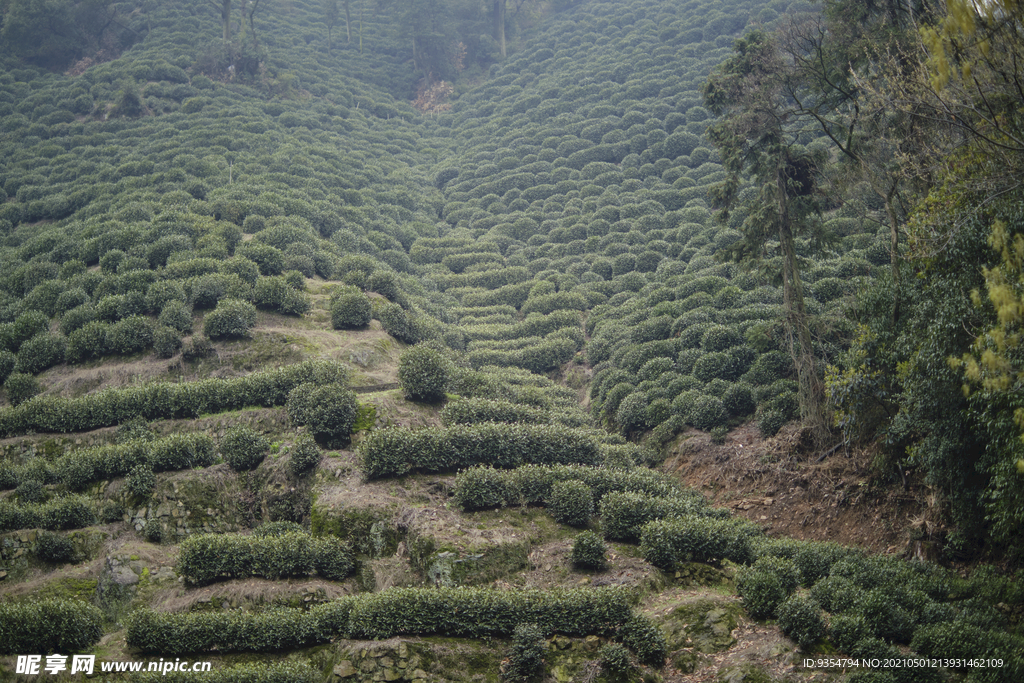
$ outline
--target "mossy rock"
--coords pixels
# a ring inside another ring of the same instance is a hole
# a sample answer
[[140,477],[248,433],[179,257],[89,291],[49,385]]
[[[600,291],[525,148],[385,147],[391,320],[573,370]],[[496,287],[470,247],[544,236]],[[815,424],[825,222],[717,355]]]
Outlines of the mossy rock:
[[421,551],[433,544],[433,541],[420,538],[417,543],[421,559],[413,565],[421,572],[428,583],[440,586],[456,586],[488,583],[526,568],[530,549],[529,543],[522,541],[501,542],[488,545],[473,545],[463,549],[459,549],[446,545],[441,550],[435,550],[424,556]]
[[403,535],[394,526],[394,510],[390,508],[366,507],[346,507],[333,509],[318,505],[314,502],[311,511],[311,530],[314,536],[332,535],[349,542],[355,553],[373,558],[386,557],[394,554]]
[[709,565],[697,562],[681,562],[676,564],[674,570],[671,574],[676,582],[681,585],[714,586],[728,584],[730,580],[728,574],[719,569]]
[[665,616],[661,626],[666,636],[670,649],[690,648],[694,651],[709,654],[726,650],[737,643],[731,632],[737,627],[742,608],[738,602],[722,598],[709,597],[692,600],[679,605]]

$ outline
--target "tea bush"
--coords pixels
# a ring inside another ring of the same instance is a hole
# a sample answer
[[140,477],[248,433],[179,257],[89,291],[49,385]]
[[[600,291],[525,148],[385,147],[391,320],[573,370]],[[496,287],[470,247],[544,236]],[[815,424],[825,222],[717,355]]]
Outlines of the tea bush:
[[489,466],[469,468],[457,474],[452,495],[456,503],[465,510],[483,509],[513,505],[543,504],[548,498],[553,484],[560,481],[576,480],[585,483],[592,491],[596,503],[601,503],[606,495],[619,491],[627,491],[667,498],[682,499],[686,502],[704,500],[696,491],[681,489],[677,483],[657,472],[643,468],[616,470],[603,467],[526,465],[510,470],[495,469]]
[[571,557],[573,565],[579,568],[595,570],[602,570],[607,566],[606,557],[607,548],[600,536],[591,531],[584,531],[575,537],[572,548]]
[[218,302],[216,308],[205,316],[203,323],[203,333],[212,339],[244,337],[248,335],[251,328],[255,325],[257,316],[256,308],[249,302],[236,299],[225,299]]
[[333,329],[339,329],[343,330],[364,328],[370,323],[372,316],[372,307],[368,298],[355,287],[347,287],[332,296],[330,302],[331,321]]
[[242,425],[237,425],[228,429],[220,443],[220,450],[227,464],[234,470],[240,472],[255,469],[263,460],[269,451],[270,443],[266,437],[249,427]]
[[544,671],[544,655],[547,650],[547,644],[544,638],[544,633],[536,623],[524,623],[516,626],[512,635],[512,643],[507,656],[503,661],[500,673],[500,680],[507,683],[526,683],[540,678]]
[[634,543],[639,542],[641,529],[647,522],[676,517],[699,516],[726,518],[731,515],[726,509],[709,507],[703,500],[696,497],[674,497],[668,498],[648,495],[632,491],[617,491],[608,493],[601,498],[600,509],[602,529],[606,539]]
[[70,539],[62,535],[47,531],[42,531],[37,535],[35,553],[38,558],[48,563],[59,564],[73,562],[76,554],[74,546]]
[[477,398],[460,398],[449,401],[440,412],[441,423],[447,426],[458,424],[472,425],[482,422],[527,423],[539,424],[551,422],[548,412],[533,407],[508,401]]
[[568,480],[555,483],[551,486],[551,490],[547,500],[547,508],[557,522],[571,526],[578,527],[586,526],[594,512],[594,499],[592,489],[582,482],[577,480]]
[[760,529],[752,524],[741,520],[688,516],[647,522],[641,529],[640,548],[644,559],[662,569],[669,569],[681,561],[709,562],[726,559],[739,563],[749,563],[755,558],[751,539],[761,534]]
[[664,638],[648,619],[632,614],[628,592],[613,588],[496,591],[482,588],[401,588],[378,593],[344,597],[308,610],[275,609],[262,612],[212,611],[185,613],[159,613],[146,609],[134,611],[126,620],[126,641],[129,647],[162,656],[213,651],[263,652],[302,647],[327,642],[336,637],[354,639],[380,639],[406,635],[437,635],[478,638],[510,636],[519,623],[536,622],[543,632],[574,636],[597,635],[614,637],[648,660],[656,659],[660,649],[664,659]]
[[358,414],[358,404],[354,392],[339,384],[331,384],[319,385],[308,383],[295,388],[288,396],[287,406],[289,417],[293,424],[306,426],[314,438],[331,445],[347,445]]
[[147,463],[143,465],[138,465],[131,470],[125,480],[124,489],[130,497],[140,499],[148,499],[154,491],[156,483],[155,475],[152,469]]
[[332,384],[347,379],[347,371],[341,364],[330,361],[305,361],[275,370],[253,373],[245,377],[230,379],[212,379],[179,383],[158,383],[102,390],[82,397],[38,396],[12,408],[0,409],[0,435],[9,436],[29,431],[48,432],[82,431],[119,424],[138,416],[148,420],[198,416],[205,413],[236,409],[247,406],[268,406],[283,405],[289,392],[299,384],[312,382],[323,385]]
[[312,437],[308,435],[300,435],[296,440],[292,447],[290,455],[289,468],[290,472],[295,476],[301,476],[315,470],[318,466],[322,457],[322,452]]
[[443,399],[449,382],[451,362],[434,348],[424,345],[417,345],[403,352],[399,359],[398,370],[398,377],[407,399],[416,401],[435,402]]
[[334,538],[315,539],[305,532],[290,532],[280,535],[258,535],[249,536],[208,534],[191,536],[181,542],[176,569],[190,585],[204,585],[215,581],[256,576],[271,579],[308,576],[315,571],[326,579],[339,580],[349,575],[354,567],[351,551],[343,544]]
[[359,448],[363,472],[369,477],[400,476],[410,471],[435,472],[450,471],[485,463],[506,470],[525,464],[597,464],[600,454],[596,442],[586,433],[555,425],[535,425],[486,423],[478,425],[459,425],[443,428],[427,428],[415,430],[391,427],[370,433]]
[[103,616],[99,609],[85,602],[59,599],[22,602],[0,602],[0,654],[11,655],[29,652],[47,654],[54,652],[78,652],[91,647],[99,641],[103,633],[102,622]]
[[30,374],[16,372],[12,372],[7,377],[4,384],[4,391],[11,406],[19,406],[29,399],[41,393],[42,387],[38,381]]
[[821,615],[821,608],[813,599],[801,596],[793,595],[777,608],[778,622],[780,627],[785,634],[797,642],[802,650],[806,652],[811,650],[817,642],[823,638],[826,633],[825,624]]

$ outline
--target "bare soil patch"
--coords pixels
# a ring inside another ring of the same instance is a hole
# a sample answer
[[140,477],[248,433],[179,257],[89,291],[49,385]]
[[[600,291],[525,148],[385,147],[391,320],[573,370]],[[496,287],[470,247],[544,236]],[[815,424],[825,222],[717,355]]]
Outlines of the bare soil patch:
[[714,444],[709,435],[692,429],[671,444],[662,470],[703,493],[714,505],[731,508],[737,515],[761,524],[770,536],[824,541],[830,540],[883,553],[908,553],[911,538],[923,528],[937,529],[936,512],[929,504],[931,490],[919,483],[908,481],[908,489],[880,485],[878,474],[871,466],[871,452],[840,448],[819,462],[822,452],[815,450],[804,432],[790,424],[771,439],[761,439],[756,426],[750,423],[730,432],[723,444]]

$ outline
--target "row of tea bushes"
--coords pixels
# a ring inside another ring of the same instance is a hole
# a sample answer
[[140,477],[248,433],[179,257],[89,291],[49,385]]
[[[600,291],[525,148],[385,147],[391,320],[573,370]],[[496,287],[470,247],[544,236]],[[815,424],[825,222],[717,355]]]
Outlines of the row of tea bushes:
[[104,617],[98,608],[85,602],[58,599],[20,602],[0,602],[0,655],[64,653],[79,651],[98,643],[103,633],[102,622]]
[[640,529],[640,549],[645,560],[657,567],[668,571],[678,563],[691,561],[706,563],[726,559],[744,565],[755,560],[754,539],[764,534],[760,527],[744,520],[732,518],[717,518],[690,515],[647,522]]
[[95,481],[125,476],[136,466],[147,465],[155,472],[207,467],[215,462],[215,443],[212,437],[204,433],[192,432],[175,434],[151,441],[138,440],[77,450],[62,456],[51,463],[43,457],[35,457],[18,466],[13,466],[7,461],[0,463],[0,490],[14,488],[24,481],[35,480],[44,483],[59,483],[73,490],[80,490]]
[[351,574],[355,566],[351,550],[344,544],[332,537],[315,538],[303,532],[291,532],[276,536],[246,536],[222,534],[207,534],[191,536],[181,543],[176,571],[191,585],[201,585],[221,580],[254,576],[272,579],[287,577],[303,577],[314,573],[327,580],[342,580]]
[[731,517],[731,513],[727,509],[710,507],[703,499],[695,497],[682,498],[653,496],[631,490],[610,492],[601,499],[600,508],[602,531],[606,539],[618,541],[636,543],[640,541],[642,528],[646,523],[658,520],[691,516],[724,519]]
[[20,503],[16,505],[7,500],[0,500],[0,531],[34,528],[42,528],[50,530],[63,530],[83,528],[95,523],[96,517],[91,504],[81,496],[64,496],[45,503]]
[[439,635],[471,638],[508,637],[519,623],[534,622],[547,634],[557,633],[572,636],[598,635],[615,637],[634,649],[643,660],[661,665],[667,652],[664,637],[647,619],[633,612],[629,592],[614,588],[498,591],[484,588],[407,588],[342,598],[307,611],[280,609],[257,613],[235,611],[168,614],[145,609],[131,613],[126,622],[126,643],[141,652],[164,655],[218,651],[267,652],[329,642],[334,638],[383,639],[405,635]]
[[591,490],[595,506],[607,496],[623,490],[656,497],[660,500],[675,500],[682,506],[696,509],[705,507],[702,496],[695,491],[680,488],[677,482],[655,471],[638,467],[626,470],[572,465],[526,465],[510,470],[503,470],[488,466],[474,467],[457,473],[452,495],[456,504],[466,511],[521,505],[545,504],[551,496],[552,487],[558,483],[570,481],[580,482]]
[[389,427],[372,433],[360,444],[359,451],[364,473],[371,478],[403,475],[411,471],[428,472],[444,472],[484,464],[506,469],[515,468],[525,464],[596,464],[601,456],[596,438],[587,432],[556,425],[541,425],[485,423],[477,425],[456,425],[448,427],[412,430],[398,427]]
[[276,406],[284,404],[290,391],[301,384],[308,383],[324,384],[343,383],[348,379],[348,372],[343,364],[332,361],[306,361],[274,370],[253,373],[245,377],[229,379],[209,379],[193,382],[152,384],[104,390],[77,398],[54,396],[38,396],[27,400],[15,407],[0,410],[0,436],[11,436],[30,432],[68,432],[83,431],[120,424],[139,417],[147,420],[191,417],[250,406]]
[[553,416],[547,411],[509,401],[475,398],[460,398],[448,402],[440,412],[440,419],[445,426],[460,424],[470,425],[485,422],[522,423],[544,424],[554,421]]

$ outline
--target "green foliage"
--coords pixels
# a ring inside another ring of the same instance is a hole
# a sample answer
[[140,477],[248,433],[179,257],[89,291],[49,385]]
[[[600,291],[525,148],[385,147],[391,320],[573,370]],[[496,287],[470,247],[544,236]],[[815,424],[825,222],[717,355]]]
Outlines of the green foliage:
[[14,372],[17,360],[17,356],[9,351],[0,350],[0,384],[5,383],[10,374]]
[[460,398],[447,402],[440,412],[440,417],[443,424],[449,426],[456,424],[475,424],[480,422],[531,423],[544,423],[552,421],[547,412],[527,405],[523,405],[507,401],[476,398]]
[[312,436],[306,435],[300,435],[296,440],[290,452],[289,471],[296,476],[301,476],[314,471],[318,466],[322,457],[322,453]]
[[40,531],[36,540],[35,555],[45,562],[56,564],[62,564],[74,561],[76,554],[74,546],[70,539],[65,536],[49,531]]
[[629,652],[625,647],[617,643],[610,643],[603,646],[600,651],[600,663],[602,672],[607,674],[616,679],[621,679],[628,678],[629,674],[635,670],[635,666],[631,660]]
[[536,425],[485,423],[478,425],[457,425],[445,428],[429,428],[414,430],[391,427],[373,432],[360,444],[359,451],[363,471],[368,477],[399,476],[413,470],[425,472],[444,472],[486,463],[505,470],[525,464],[597,464],[600,455],[596,442],[586,433],[555,425]]
[[207,314],[203,321],[203,333],[211,339],[224,338],[244,337],[248,335],[251,329],[255,325],[257,314],[256,309],[250,302],[234,299],[226,299],[219,302],[215,310]]
[[138,465],[131,470],[125,480],[124,487],[129,496],[140,499],[148,499],[151,495],[155,487],[156,481],[155,475],[152,469],[147,463],[143,465]]
[[755,619],[762,620],[774,617],[780,604],[787,599],[787,593],[781,577],[774,572],[749,569],[740,574],[737,580],[737,588],[743,600],[743,604],[749,615]]
[[757,421],[758,428],[762,438],[768,438],[776,435],[782,427],[788,421],[783,413],[778,410],[765,410],[758,416]]
[[232,469],[239,472],[255,469],[265,458],[270,448],[270,442],[266,437],[249,427],[242,425],[236,425],[226,432],[220,443],[220,450],[225,460]]
[[640,548],[644,559],[662,569],[670,569],[678,562],[685,561],[708,562],[725,559],[740,563],[747,563],[753,560],[754,551],[751,539],[761,533],[758,527],[739,520],[692,516],[650,521],[641,527]]
[[15,489],[15,494],[19,502],[26,503],[44,503],[47,497],[47,492],[42,481],[35,479],[23,479],[17,485]]
[[544,655],[547,649],[547,645],[544,639],[544,633],[536,623],[523,623],[516,626],[512,635],[512,642],[508,655],[503,663],[500,675],[501,681],[509,683],[527,683],[539,679],[544,673]]
[[303,531],[288,531],[281,535],[256,534],[249,536],[222,534],[210,534],[190,536],[181,542],[177,566],[177,570],[190,585],[204,585],[215,581],[256,576],[272,579],[307,576],[315,571],[324,578],[339,580],[348,576],[354,567],[350,550],[335,538],[314,539]]
[[53,652],[64,653],[85,650],[98,642],[103,633],[102,622],[103,616],[99,609],[87,603],[67,600],[40,600],[23,602],[0,602],[0,653],[7,655],[30,652],[46,654]]
[[114,353],[129,355],[146,349],[153,345],[154,339],[154,327],[151,320],[143,316],[132,315],[114,323],[107,329],[106,335],[105,352]]
[[368,298],[355,287],[347,287],[332,295],[330,303],[331,322],[333,329],[360,329],[365,327],[369,324],[372,317],[372,307]]
[[38,381],[30,374],[16,372],[12,372],[6,379],[4,385],[5,393],[9,402],[13,406],[19,406],[27,400],[41,393],[42,388]]
[[156,355],[161,358],[171,358],[181,350],[183,345],[181,334],[176,328],[161,325],[155,331],[153,337],[153,344]]
[[685,496],[667,497],[648,495],[634,491],[609,491],[599,500],[603,534],[607,539],[634,543],[640,540],[642,527],[648,522],[663,519],[697,516],[722,518],[729,517],[729,512],[724,509],[709,507],[702,499],[695,496]]
[[804,651],[810,651],[818,641],[824,637],[826,632],[825,625],[821,615],[821,608],[813,599],[795,595],[789,598],[778,607],[777,612],[779,625],[785,634],[796,641]]
[[126,643],[142,652],[166,655],[215,651],[264,652],[296,648],[329,641],[334,638],[379,639],[405,635],[444,635],[452,637],[508,637],[520,623],[535,622],[543,632],[574,636],[595,635],[616,636],[640,655],[636,648],[643,648],[648,658],[657,653],[659,631],[647,620],[633,617],[627,592],[616,589],[572,589],[499,591],[471,588],[410,588],[341,598],[308,610],[276,609],[259,612],[227,611],[206,611],[186,613],[159,613],[146,609],[135,611],[126,619]]
[[630,491],[656,497],[695,500],[703,498],[692,491],[680,488],[677,483],[654,471],[643,468],[625,470],[569,465],[524,465],[511,470],[502,470],[487,466],[470,468],[460,472],[456,477],[453,495],[454,501],[465,510],[483,509],[518,504],[542,504],[549,498],[552,485],[560,481],[579,480],[590,488],[596,503],[600,504],[611,492]]
[[67,349],[67,342],[64,336],[59,334],[38,334],[22,344],[17,355],[16,372],[34,375],[53,366],[64,362]]
[[347,445],[358,415],[358,405],[355,394],[344,386],[335,383],[322,385],[308,383],[296,387],[288,396],[287,407],[289,417],[293,424],[306,426],[310,433],[317,439],[331,445]]
[[147,420],[198,416],[205,413],[236,409],[247,406],[268,406],[283,405],[290,391],[300,384],[311,382],[323,385],[334,384],[347,378],[347,372],[341,364],[329,361],[306,361],[275,370],[253,373],[245,377],[224,380],[212,379],[180,383],[158,383],[103,390],[77,398],[50,396],[32,398],[14,408],[0,409],[0,434],[9,435],[23,433],[27,430],[57,432],[82,431],[119,424],[140,416]]
[[425,345],[417,345],[403,352],[399,360],[398,371],[398,378],[407,398],[414,401],[435,402],[444,398],[449,381],[451,362],[433,347]]
[[607,566],[606,557],[607,547],[599,535],[591,531],[584,531],[575,537],[572,548],[571,557],[573,565],[579,568],[594,570],[602,570]]
[[587,525],[594,512],[594,498],[592,490],[582,482],[575,479],[553,483],[547,502],[547,508],[557,522],[576,527],[583,527]]

